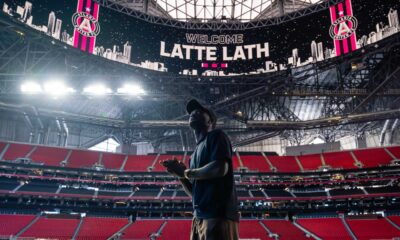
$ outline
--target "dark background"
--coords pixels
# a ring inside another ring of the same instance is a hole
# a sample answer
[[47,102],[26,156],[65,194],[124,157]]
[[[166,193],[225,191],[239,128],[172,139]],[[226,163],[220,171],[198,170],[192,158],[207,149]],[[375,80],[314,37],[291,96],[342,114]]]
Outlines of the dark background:
[[[311,55],[310,45],[313,40],[323,43],[324,48],[334,49],[333,42],[329,35],[329,28],[331,23],[329,9],[288,22],[273,26],[250,29],[243,31],[214,31],[188,30],[153,24],[100,6],[99,20],[101,31],[96,40],[96,46],[102,46],[112,49],[113,45],[118,45],[122,52],[123,44],[129,41],[132,46],[132,63],[139,63],[146,60],[165,63],[169,72],[179,72],[185,69],[198,69],[201,74],[200,62],[196,60],[185,60],[160,57],[160,41],[165,41],[169,53],[174,43],[186,44],[185,33],[214,34],[244,34],[244,45],[251,44],[269,42],[270,57],[265,59],[256,59],[244,61],[228,61],[228,67],[224,72],[232,72],[236,73],[252,71],[265,66],[265,61],[287,64],[287,60],[292,54],[292,49],[299,48],[299,56],[303,62]],[[398,9],[400,4],[398,0],[352,0],[354,16],[358,19],[359,25],[356,32],[358,40],[362,35],[366,35],[375,30],[376,24],[381,22],[385,25],[389,25],[387,15],[391,8]],[[71,22],[71,18],[76,9],[77,0],[29,0],[33,5],[32,13],[34,25],[47,25],[49,12],[54,11],[57,18],[63,19],[62,31],[65,30],[73,36],[73,28]],[[24,6],[25,0],[0,0],[1,7],[5,1],[14,11],[17,5]],[[234,44],[229,55],[233,55]],[[216,51],[222,53],[222,48]],[[196,59],[193,54],[191,59]]]

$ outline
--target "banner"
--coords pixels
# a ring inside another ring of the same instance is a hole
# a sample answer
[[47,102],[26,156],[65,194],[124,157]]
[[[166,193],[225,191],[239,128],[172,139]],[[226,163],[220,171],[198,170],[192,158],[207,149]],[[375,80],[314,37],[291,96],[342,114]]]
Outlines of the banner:
[[0,0],[3,8],[3,13],[24,23],[31,27],[67,44],[79,49],[85,54],[91,54],[124,64],[158,71],[197,76],[231,76],[257,74],[278,71],[305,65],[344,55],[370,44],[373,44],[400,31],[398,12],[399,5],[398,1],[376,0],[345,0],[337,5],[315,13],[276,25],[234,31],[218,30],[192,30],[152,23],[126,15],[98,5],[94,0]]

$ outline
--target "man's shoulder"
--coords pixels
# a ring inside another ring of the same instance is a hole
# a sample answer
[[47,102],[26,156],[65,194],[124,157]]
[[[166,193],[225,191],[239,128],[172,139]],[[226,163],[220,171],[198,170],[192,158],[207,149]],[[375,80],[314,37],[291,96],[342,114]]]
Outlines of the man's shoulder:
[[209,137],[212,138],[227,138],[228,140],[228,137],[225,132],[221,129],[215,129],[211,131],[208,134]]

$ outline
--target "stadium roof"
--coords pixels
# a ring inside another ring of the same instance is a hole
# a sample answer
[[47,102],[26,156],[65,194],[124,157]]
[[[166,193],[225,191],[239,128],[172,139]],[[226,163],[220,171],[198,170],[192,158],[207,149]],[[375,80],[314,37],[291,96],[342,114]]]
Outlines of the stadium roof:
[[180,21],[185,21],[204,22],[216,20],[217,21],[239,21],[246,22],[257,19],[261,19],[279,16],[307,7],[313,4],[322,2],[325,0],[145,0],[141,1],[123,0],[112,0],[115,2],[135,10],[143,11],[149,14],[159,16],[176,19]]

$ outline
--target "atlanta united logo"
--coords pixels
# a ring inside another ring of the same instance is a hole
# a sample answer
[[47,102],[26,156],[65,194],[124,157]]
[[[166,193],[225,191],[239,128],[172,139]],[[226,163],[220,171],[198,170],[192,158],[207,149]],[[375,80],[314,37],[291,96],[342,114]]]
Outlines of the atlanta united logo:
[[356,18],[352,16],[344,16],[339,18],[331,25],[330,30],[330,36],[335,40],[341,40],[345,39],[349,37],[354,33],[357,28],[358,24],[358,22]]
[[91,15],[85,12],[78,12],[80,13],[75,13],[72,17],[72,22],[75,29],[81,34],[87,37],[93,37],[97,36],[100,32],[100,26],[97,20]]

